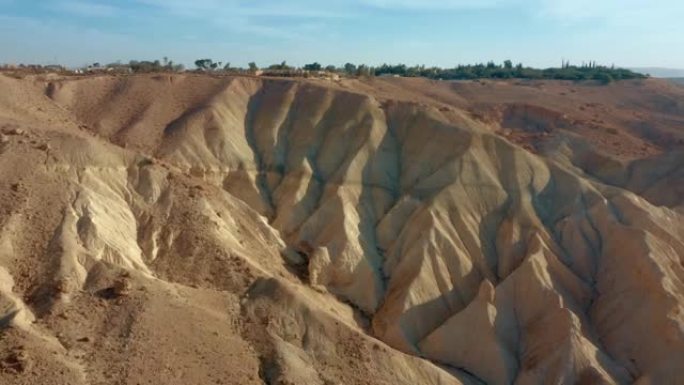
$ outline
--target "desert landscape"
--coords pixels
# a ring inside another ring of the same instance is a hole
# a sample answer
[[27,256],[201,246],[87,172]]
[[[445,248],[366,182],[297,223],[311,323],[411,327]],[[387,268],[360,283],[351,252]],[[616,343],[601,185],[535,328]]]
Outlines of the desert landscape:
[[609,84],[547,80],[444,81],[413,78],[296,79],[163,73],[120,76],[0,76],[0,384],[18,384],[327,384],[494,384],[684,384],[684,88],[660,79],[626,80]]

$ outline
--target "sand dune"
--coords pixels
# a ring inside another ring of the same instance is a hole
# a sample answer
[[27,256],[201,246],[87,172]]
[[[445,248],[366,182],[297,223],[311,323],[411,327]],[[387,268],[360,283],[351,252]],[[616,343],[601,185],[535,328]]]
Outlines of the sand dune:
[[0,272],[1,382],[9,384],[209,384],[678,384],[684,353],[684,89],[658,80],[620,82],[605,86],[559,82],[438,82],[421,79],[344,80],[340,82],[178,75],[112,77],[0,79],[0,198]]

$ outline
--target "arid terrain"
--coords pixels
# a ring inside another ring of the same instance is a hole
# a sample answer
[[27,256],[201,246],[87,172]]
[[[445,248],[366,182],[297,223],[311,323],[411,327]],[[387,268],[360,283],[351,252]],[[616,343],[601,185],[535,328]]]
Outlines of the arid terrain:
[[161,74],[156,75],[0,78],[0,384],[98,385],[102,384],[457,385],[626,384],[649,385],[684,384],[684,87],[658,79],[622,81],[606,85],[552,81],[433,81],[415,78],[344,79],[340,81]]
[[669,80],[674,83],[684,85],[684,78],[671,78],[667,80]]

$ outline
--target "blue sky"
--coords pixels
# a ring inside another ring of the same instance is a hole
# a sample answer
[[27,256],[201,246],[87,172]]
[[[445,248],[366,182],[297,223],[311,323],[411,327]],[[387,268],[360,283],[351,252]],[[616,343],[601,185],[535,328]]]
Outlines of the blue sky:
[[398,63],[450,66],[461,63],[511,60],[535,66],[558,66],[563,58],[576,63],[589,60],[628,67],[649,66],[684,68],[684,0],[358,0],[256,0],[248,1],[226,0],[0,0],[0,62],[60,63],[75,66],[87,63],[169,58],[187,64],[203,56],[245,67],[249,60],[265,65],[286,60],[291,64],[300,65],[314,61],[339,65],[348,61],[367,64]]

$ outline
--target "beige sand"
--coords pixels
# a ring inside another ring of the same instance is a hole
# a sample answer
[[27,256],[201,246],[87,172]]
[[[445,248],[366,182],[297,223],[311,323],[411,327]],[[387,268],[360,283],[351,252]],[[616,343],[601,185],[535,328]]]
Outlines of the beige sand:
[[343,80],[339,82],[174,75],[69,78],[41,77],[0,79],[0,384],[560,384],[681,384],[684,352],[684,88],[656,80],[621,82],[606,86],[560,82],[441,82],[418,79]]

